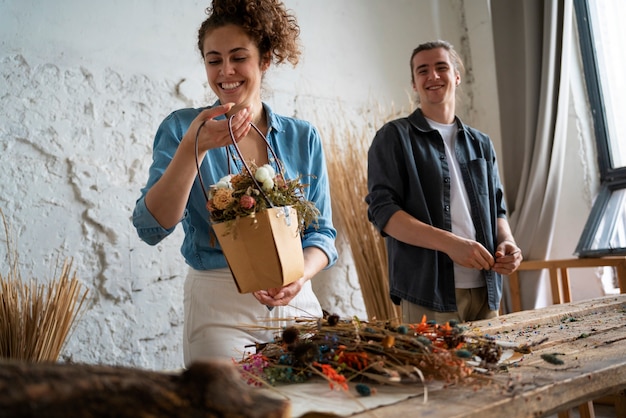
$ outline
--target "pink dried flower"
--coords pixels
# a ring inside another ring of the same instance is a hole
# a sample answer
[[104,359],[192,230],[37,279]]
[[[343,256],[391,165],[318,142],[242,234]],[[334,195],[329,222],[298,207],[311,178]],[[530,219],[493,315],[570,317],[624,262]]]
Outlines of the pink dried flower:
[[288,186],[285,180],[281,175],[277,175],[274,179],[275,183],[279,189],[285,190],[289,187]]
[[240,199],[240,206],[245,209],[251,209],[255,206],[256,202],[255,198],[249,195],[243,195]]
[[245,364],[244,363],[241,371],[240,371],[243,377],[246,378],[248,384],[261,387],[264,375],[264,371],[269,365],[268,358],[261,354],[253,354],[248,357]]

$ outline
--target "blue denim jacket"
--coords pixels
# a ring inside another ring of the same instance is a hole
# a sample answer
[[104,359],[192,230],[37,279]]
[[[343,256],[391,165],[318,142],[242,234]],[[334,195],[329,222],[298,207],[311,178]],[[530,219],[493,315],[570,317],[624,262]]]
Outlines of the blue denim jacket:
[[[449,168],[442,139],[438,131],[431,128],[419,108],[412,115],[386,123],[377,133],[368,152],[368,194],[366,198],[369,219],[385,237],[389,264],[390,294],[393,301],[398,305],[401,299],[441,312],[456,311],[455,289],[453,263],[447,254],[401,242],[381,232],[393,214],[400,210],[425,223],[451,232]],[[457,118],[458,131],[455,150],[471,206],[471,215],[476,231],[476,240],[494,255],[497,244],[497,218],[506,216],[503,188],[500,181],[493,144],[488,136],[464,124]],[[498,310],[502,292],[502,276],[492,271],[484,271],[490,309]]]
[[[337,251],[335,245],[336,231],[333,226],[327,169],[321,141],[318,131],[309,122],[274,114],[267,105],[263,104],[267,114],[269,127],[267,139],[284,167],[286,178],[295,178],[302,173],[304,183],[310,184],[305,189],[306,199],[314,202],[321,214],[318,220],[318,230],[311,226],[304,232],[302,239],[303,248],[310,247],[318,247],[327,255],[329,262],[326,268],[331,266],[337,261]],[[166,229],[161,226],[147,209],[145,202],[145,195],[152,185],[161,177],[194,118],[204,109],[187,108],[176,111],[167,116],[158,128],[153,145],[153,161],[149,171],[149,178],[138,199],[133,214],[133,223],[140,238],[150,245],[155,245],[173,232],[175,228]],[[206,199],[199,182],[196,178],[181,222],[185,233],[181,251],[188,265],[199,270],[203,270],[227,267],[227,263],[218,242],[212,246],[210,237],[212,233],[206,203]],[[229,163],[232,174],[241,171],[227,156],[226,147],[209,150],[200,166],[202,181],[207,188],[229,173]],[[235,151],[231,149],[231,155],[236,155]],[[267,154],[272,162],[271,154]]]

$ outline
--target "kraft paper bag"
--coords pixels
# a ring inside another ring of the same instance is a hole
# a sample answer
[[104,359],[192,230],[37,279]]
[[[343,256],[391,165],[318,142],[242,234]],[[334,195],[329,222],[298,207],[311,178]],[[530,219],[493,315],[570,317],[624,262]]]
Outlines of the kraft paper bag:
[[299,235],[297,213],[295,209],[287,206],[270,208],[256,213],[254,215],[212,225],[223,251],[240,293],[249,293],[254,291],[280,287],[293,282],[301,278],[304,272],[304,261],[301,240]]

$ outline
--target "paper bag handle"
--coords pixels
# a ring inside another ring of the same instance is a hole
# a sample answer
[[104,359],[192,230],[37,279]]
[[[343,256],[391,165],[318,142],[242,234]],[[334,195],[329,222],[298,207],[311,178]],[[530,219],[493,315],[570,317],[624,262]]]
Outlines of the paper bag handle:
[[[261,137],[270,151],[278,167],[280,173],[284,175],[284,169],[281,163],[266,137],[263,134],[258,128],[257,126],[250,122],[250,125]],[[240,158],[249,174],[252,176],[251,170],[243,158],[241,152],[235,139],[234,134],[232,130],[232,120],[235,115],[231,115],[228,120],[229,133],[235,149],[239,157]],[[230,169],[230,163],[229,166],[229,174],[231,174]],[[230,151],[228,148],[227,151],[230,155]]]
[[[232,120],[235,115],[229,116],[228,123],[229,133],[234,147],[240,160],[241,160],[244,167],[252,179],[258,189],[270,207],[275,207],[254,176],[249,166],[243,157],[233,133],[232,126]],[[201,123],[196,133],[195,142],[195,156],[197,172],[201,188],[207,202],[209,201],[208,195],[202,179],[199,160],[198,149],[198,140],[200,131],[206,122],[206,120]],[[261,137],[270,151],[279,169],[280,174],[284,176],[284,170],[281,163],[266,137],[253,123],[250,123],[251,126]],[[227,150],[228,160],[230,160],[230,150],[228,147]],[[230,161],[228,161],[228,173],[231,174],[230,165]]]

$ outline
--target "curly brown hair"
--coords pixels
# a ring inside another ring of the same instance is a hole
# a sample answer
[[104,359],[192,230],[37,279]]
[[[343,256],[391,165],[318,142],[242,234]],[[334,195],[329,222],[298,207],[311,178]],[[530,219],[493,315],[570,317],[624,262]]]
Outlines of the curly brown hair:
[[206,9],[208,17],[201,25],[198,31],[198,47],[204,59],[203,45],[205,37],[214,29],[230,24],[234,24],[241,27],[248,34],[258,47],[261,57],[267,57],[278,65],[288,60],[294,66],[298,63],[301,52],[298,41],[300,29],[295,16],[289,12],[280,0],[213,0],[211,6]]

